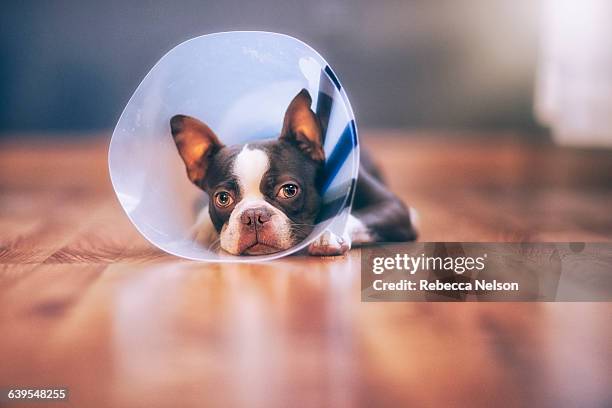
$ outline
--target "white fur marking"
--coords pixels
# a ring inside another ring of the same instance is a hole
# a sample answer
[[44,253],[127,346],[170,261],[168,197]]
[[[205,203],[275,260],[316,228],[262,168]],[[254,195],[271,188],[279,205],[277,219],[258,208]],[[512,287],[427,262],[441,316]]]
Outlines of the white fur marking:
[[410,220],[413,228],[415,232],[419,233],[421,228],[420,216],[418,212],[415,208],[411,207],[409,207]]
[[346,231],[345,235],[349,236],[352,243],[360,244],[373,242],[373,239],[371,233],[361,220],[351,214],[348,218],[345,232]]
[[322,256],[335,256],[344,254],[350,249],[351,243],[347,238],[338,236],[329,230],[325,230],[318,238],[309,245],[308,249],[309,255]]
[[264,174],[268,171],[270,165],[268,156],[264,151],[255,149],[250,150],[246,144],[236,158],[234,164],[233,171],[238,181],[243,199],[248,197],[264,199],[260,190],[260,184]]

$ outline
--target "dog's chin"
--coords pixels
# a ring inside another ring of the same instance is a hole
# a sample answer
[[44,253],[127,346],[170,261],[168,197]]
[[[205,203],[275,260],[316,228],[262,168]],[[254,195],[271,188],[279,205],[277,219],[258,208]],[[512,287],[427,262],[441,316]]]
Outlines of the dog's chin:
[[241,242],[236,249],[236,246],[232,252],[224,248],[221,248],[230,254],[242,256],[248,256],[267,255],[283,251],[290,248],[296,244],[295,239],[290,242],[282,242],[259,240],[250,240],[247,242]]
[[274,253],[282,251],[284,249],[273,246],[258,242],[253,245],[243,250],[239,255],[247,255],[251,256],[258,255],[265,255]]
[[234,234],[230,239],[223,239],[223,229],[221,233],[222,235],[220,242],[221,244],[221,250],[229,254],[237,256],[256,256],[267,255],[284,251],[289,249],[300,243],[307,235],[307,230],[301,230],[293,231],[289,234],[285,229],[274,230],[269,228],[267,229],[257,230],[257,234],[252,231],[242,231],[238,234]]

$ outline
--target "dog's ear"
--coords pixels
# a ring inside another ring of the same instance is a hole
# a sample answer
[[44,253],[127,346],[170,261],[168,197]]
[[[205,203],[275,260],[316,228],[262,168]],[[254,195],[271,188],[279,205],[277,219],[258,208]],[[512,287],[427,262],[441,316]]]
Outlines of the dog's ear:
[[306,89],[302,89],[293,99],[286,110],[282,129],[280,139],[289,141],[297,145],[301,150],[315,161],[322,163],[325,159],[323,148],[322,132],[319,120],[310,107],[312,102],[311,96]]
[[209,159],[223,146],[213,131],[204,123],[192,117],[183,115],[174,115],[170,121],[171,132],[180,155],[186,166],[188,177],[194,184],[199,185],[206,175]]

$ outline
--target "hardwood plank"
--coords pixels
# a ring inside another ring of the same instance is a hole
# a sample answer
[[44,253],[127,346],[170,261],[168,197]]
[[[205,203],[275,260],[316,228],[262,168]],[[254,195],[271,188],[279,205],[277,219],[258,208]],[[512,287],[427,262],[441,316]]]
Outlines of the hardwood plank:
[[99,211],[100,203],[98,199],[79,195],[61,193],[44,200],[39,200],[38,194],[31,194],[31,200],[40,203],[24,214],[20,211],[4,205],[0,214],[5,227],[12,223],[12,228],[3,229],[2,237],[0,241],[0,262],[7,263],[39,263],[43,261],[62,246],[83,228],[93,222],[92,215]]
[[[57,263],[61,264],[84,263],[88,264],[101,263],[124,262],[128,261],[135,262],[139,260],[149,260],[166,256],[162,251],[152,248],[131,224],[127,217],[123,213],[117,200],[112,197],[104,201],[97,212],[90,215],[92,221],[85,227],[80,229],[78,233],[74,235],[60,248],[48,257],[44,262],[53,264]],[[134,248],[143,248],[147,249],[143,252],[134,251]]]

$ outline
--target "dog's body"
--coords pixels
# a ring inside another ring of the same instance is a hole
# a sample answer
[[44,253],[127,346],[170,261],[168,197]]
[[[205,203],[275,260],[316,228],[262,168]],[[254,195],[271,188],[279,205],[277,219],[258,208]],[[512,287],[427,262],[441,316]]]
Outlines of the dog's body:
[[[181,115],[174,116],[171,121],[171,131],[192,182],[209,194],[210,202],[200,214],[194,229],[195,239],[213,247],[218,246],[226,252],[237,255],[257,255],[275,252],[290,248],[300,242],[312,232],[321,204],[318,188],[325,159],[321,128],[318,119],[310,108],[311,98],[306,90],[302,90],[293,100],[287,110],[279,139],[257,142],[239,146],[224,146],[208,126],[196,119]],[[415,239],[416,235],[409,209],[392,193],[387,189],[376,166],[363,151],[352,211],[344,235],[337,236],[327,231],[308,247],[311,255],[338,255],[347,251],[352,243],[361,244],[382,241],[406,241]]]

